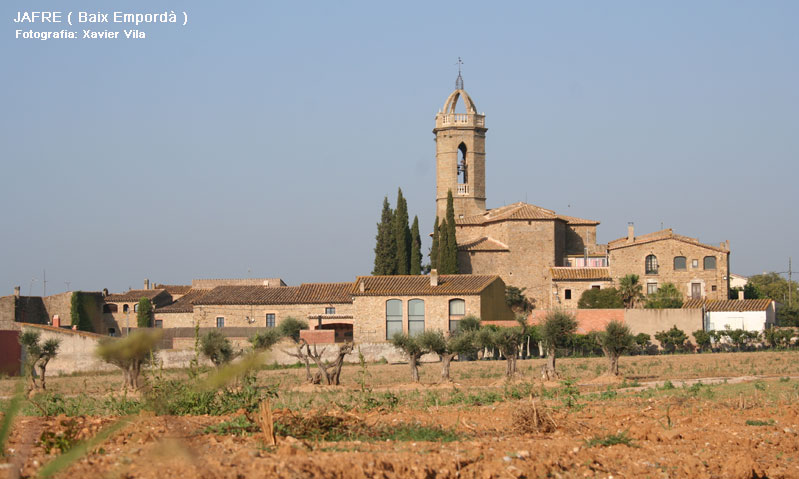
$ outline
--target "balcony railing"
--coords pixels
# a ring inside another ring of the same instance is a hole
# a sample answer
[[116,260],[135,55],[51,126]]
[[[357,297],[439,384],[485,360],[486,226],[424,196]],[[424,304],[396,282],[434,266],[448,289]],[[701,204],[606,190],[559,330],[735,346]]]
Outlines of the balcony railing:
[[485,119],[484,115],[465,113],[455,113],[453,114],[440,114],[438,118],[438,123],[441,125],[465,125],[483,127],[485,126]]
[[457,194],[461,196],[465,196],[469,195],[469,185],[467,184],[459,184],[457,187]]

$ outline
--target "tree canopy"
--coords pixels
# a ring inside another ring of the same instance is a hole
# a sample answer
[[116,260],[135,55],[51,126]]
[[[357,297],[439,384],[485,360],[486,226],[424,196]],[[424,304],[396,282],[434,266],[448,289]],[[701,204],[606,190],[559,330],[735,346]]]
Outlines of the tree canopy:
[[622,308],[624,304],[621,296],[616,288],[610,287],[612,288],[598,289],[589,289],[583,292],[578,302],[578,308],[585,309],[611,309]]
[[681,308],[683,304],[683,298],[682,294],[673,283],[663,283],[655,293],[646,296],[645,308],[652,309],[674,309]]
[[154,311],[153,306],[151,301],[147,298],[141,298],[138,303],[137,314],[137,326],[141,328],[153,327]]

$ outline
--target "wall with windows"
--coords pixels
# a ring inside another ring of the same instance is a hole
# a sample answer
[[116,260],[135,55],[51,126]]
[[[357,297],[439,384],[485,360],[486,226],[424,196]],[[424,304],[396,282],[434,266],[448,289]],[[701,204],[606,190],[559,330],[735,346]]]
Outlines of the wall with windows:
[[447,332],[450,326],[450,300],[462,298],[464,315],[470,315],[480,316],[481,310],[481,301],[478,295],[460,296],[357,296],[352,299],[355,312],[354,331],[354,341],[359,342],[382,342],[387,340],[393,332],[420,332],[424,330],[439,330]]
[[609,250],[609,264],[614,280],[618,280],[628,274],[637,274],[645,294],[658,288],[664,283],[674,283],[685,299],[689,299],[695,295],[701,298],[714,299],[726,299],[728,294],[728,268],[729,254],[718,249],[689,243],[671,238],[648,243],[626,246]]
[[[290,317],[307,321],[312,330],[318,323],[317,317],[322,315],[322,324],[331,323],[352,323],[353,304],[347,303],[342,304],[305,304],[283,305],[194,305],[194,311],[188,324],[184,323],[188,319],[184,315],[175,320],[175,325],[169,321],[171,314],[165,314],[164,327],[193,327],[198,320],[200,327],[216,327],[218,317],[224,317],[224,327],[267,327],[267,314],[274,315],[274,325],[278,326],[283,319]],[[335,308],[335,314],[325,314],[326,308]],[[309,319],[308,315],[313,315],[314,319]],[[179,320],[181,324],[177,324]]]
[[613,286],[612,281],[596,280],[552,281],[553,290],[553,306],[574,309],[578,308],[578,303],[580,298],[585,291],[593,288],[604,289]]

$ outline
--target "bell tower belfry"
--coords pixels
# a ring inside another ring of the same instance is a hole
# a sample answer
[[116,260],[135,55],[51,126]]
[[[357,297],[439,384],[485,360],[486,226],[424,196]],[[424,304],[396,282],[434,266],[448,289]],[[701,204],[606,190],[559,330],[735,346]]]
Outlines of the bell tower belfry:
[[[442,110],[436,115],[434,132],[436,144],[436,213],[441,220],[446,216],[447,193],[452,190],[455,218],[481,214],[485,212],[486,197],[485,192],[485,135],[486,131],[484,114],[478,114],[474,103],[463,87],[463,80],[459,72],[455,90],[448,97]],[[459,99],[463,101],[466,113],[455,113]]]

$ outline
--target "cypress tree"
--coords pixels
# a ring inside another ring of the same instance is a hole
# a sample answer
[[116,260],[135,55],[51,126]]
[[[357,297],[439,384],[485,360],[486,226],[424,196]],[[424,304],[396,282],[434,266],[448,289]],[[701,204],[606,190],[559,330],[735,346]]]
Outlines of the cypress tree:
[[456,237],[455,218],[452,191],[448,191],[446,214],[447,240],[446,246],[447,264],[447,271],[443,274],[458,274],[458,269],[457,248]]
[[410,266],[409,273],[413,275],[417,275],[421,274],[422,268],[421,240],[420,235],[418,217],[415,215],[411,229],[411,245]]
[[373,275],[389,275],[394,274],[394,269],[396,264],[395,253],[395,237],[393,233],[393,213],[386,196],[384,199],[380,223],[377,224],[377,232],[376,239],[374,268],[372,272]]
[[142,328],[153,327],[154,312],[152,302],[147,298],[141,298],[138,304],[137,319],[137,327]]
[[439,219],[436,215],[433,231],[432,240],[432,244],[429,256],[430,256],[430,265],[431,269],[438,269],[439,243]]
[[396,253],[395,257],[396,261],[395,274],[409,274],[410,264],[411,236],[409,225],[409,217],[407,207],[407,203],[402,194],[401,189],[398,189],[397,208],[393,216]]
[[438,254],[438,270],[439,274],[449,274],[449,256],[447,252],[448,237],[449,229],[445,218],[439,226],[439,235],[438,242],[439,240]]

